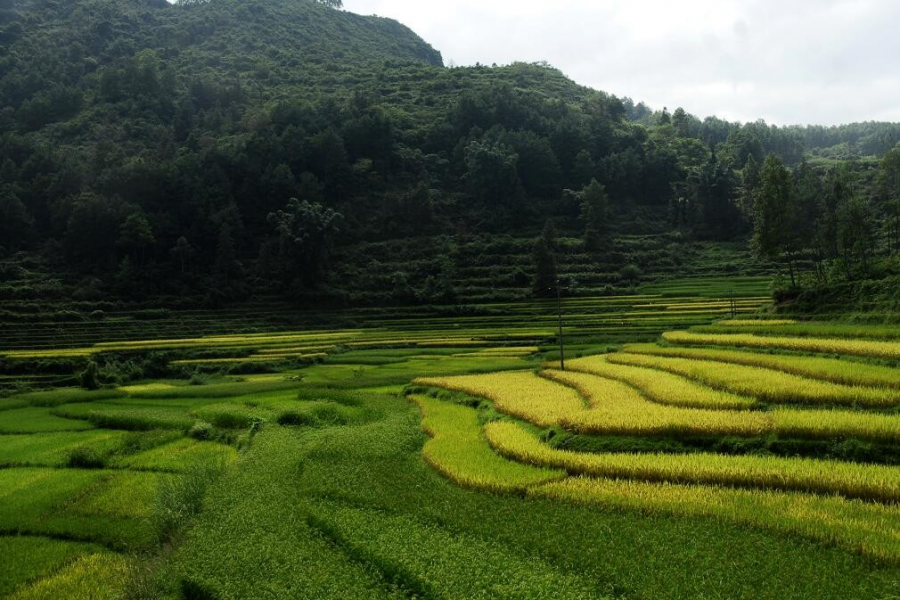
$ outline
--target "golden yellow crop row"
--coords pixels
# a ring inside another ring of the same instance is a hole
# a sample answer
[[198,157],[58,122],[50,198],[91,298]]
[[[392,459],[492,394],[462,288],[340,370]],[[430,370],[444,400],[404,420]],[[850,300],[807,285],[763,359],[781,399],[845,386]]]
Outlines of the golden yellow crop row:
[[663,337],[668,343],[683,345],[706,345],[793,350],[799,351],[846,355],[888,359],[900,359],[900,343],[896,342],[869,340],[828,338],[772,336],[763,336],[752,334],[705,334],[678,331],[664,333]]
[[[472,408],[415,395],[413,399],[423,410],[423,428],[433,437],[426,443],[423,453],[427,462],[451,480],[466,487],[495,492],[525,492],[531,497],[649,512],[724,519],[746,525],[802,535],[828,543],[837,544],[877,559],[895,562],[900,561],[900,509],[895,506],[806,493],[743,489],[704,485],[690,485],[604,478],[566,477],[564,470],[543,468],[511,461],[492,452],[481,430],[476,413]],[[498,426],[517,427],[509,424],[491,424],[490,429]]]
[[565,477],[565,471],[533,467],[505,459],[492,451],[484,438],[476,411],[467,407],[437,400],[424,396],[411,396],[412,400],[419,406],[423,414],[422,428],[431,438],[424,446],[423,457],[430,465],[452,481],[465,487],[496,492],[522,491],[529,486],[551,481]]
[[778,433],[790,437],[821,439],[852,438],[883,442],[900,443],[900,415],[891,415],[842,410],[804,410],[781,408],[768,412],[687,409],[656,404],[647,400],[631,387],[616,381],[578,372],[549,370],[543,372],[542,376],[578,390],[590,403],[591,409],[565,418],[560,424],[568,429],[585,434],[645,435],[679,434],[756,436],[771,433]]
[[900,502],[900,468],[811,459],[753,456],[731,456],[706,453],[677,455],[667,454],[589,454],[551,448],[521,426],[511,422],[493,422],[485,426],[485,435],[491,446],[503,456],[529,465],[566,470],[570,473],[595,477],[633,479],[641,481],[716,485],[797,491],[841,495],[846,497],[885,502]]
[[708,347],[704,348],[680,347],[663,347],[652,344],[634,344],[624,346],[623,351],[630,354],[644,354],[656,356],[684,358],[707,360],[773,369],[796,375],[847,385],[900,388],[900,369],[848,360],[822,357],[764,353]]
[[776,370],[759,367],[674,357],[663,357],[639,354],[618,353],[607,356],[610,363],[655,369],[695,380],[716,389],[773,403],[800,403],[817,405],[834,404],[847,406],[890,407],[900,403],[900,391],[869,387],[849,386],[802,377]]
[[557,424],[568,418],[586,410],[585,402],[576,391],[540,377],[530,371],[514,371],[491,374],[433,378],[418,378],[412,382],[417,385],[442,388],[492,400],[497,410],[506,414],[526,420],[542,427],[549,427]]
[[588,400],[592,408],[563,418],[561,425],[576,432],[589,434],[644,435],[676,434],[757,436],[771,430],[773,426],[770,418],[763,412],[689,409],[658,404],[647,400],[636,390],[625,383],[584,373],[569,371],[548,370],[541,373],[544,377],[577,390]]
[[638,389],[647,397],[657,403],[692,408],[735,409],[750,409],[756,404],[755,399],[713,389],[676,375],[652,369],[610,363],[609,358],[613,355],[600,355],[571,360],[566,362],[567,369],[592,374],[626,383]]

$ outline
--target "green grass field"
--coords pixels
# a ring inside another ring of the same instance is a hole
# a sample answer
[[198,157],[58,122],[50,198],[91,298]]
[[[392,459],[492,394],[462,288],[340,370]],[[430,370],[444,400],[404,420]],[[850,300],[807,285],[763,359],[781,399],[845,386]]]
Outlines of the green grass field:
[[[159,376],[123,380],[90,392],[70,386],[0,397],[0,598],[139,598],[167,600],[575,598],[594,599],[885,599],[900,595],[900,416],[892,399],[900,376],[887,360],[857,353],[853,359],[785,347],[784,339],[813,341],[821,336],[797,333],[797,323],[756,321],[763,281],[704,280],[647,288],[641,296],[566,301],[566,372],[561,372],[552,303],[494,305],[492,315],[380,318],[379,326],[327,331],[247,332],[181,339],[173,336],[53,348],[39,340],[30,348],[15,348],[6,363],[33,369],[31,382],[48,381],[41,370],[69,363],[75,371],[87,360],[126,360],[153,367]],[[706,336],[750,333],[772,345],[727,347]],[[696,336],[670,344],[659,337],[662,331],[682,329]],[[843,335],[844,344],[890,341],[883,335]],[[730,312],[731,293],[740,298],[740,317]],[[315,360],[288,359],[315,352]]]

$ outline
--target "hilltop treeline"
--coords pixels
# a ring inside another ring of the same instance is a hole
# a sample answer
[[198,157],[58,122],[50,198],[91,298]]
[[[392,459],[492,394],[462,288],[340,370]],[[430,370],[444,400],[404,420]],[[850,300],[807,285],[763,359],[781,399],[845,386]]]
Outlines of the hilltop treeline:
[[0,14],[0,245],[6,257],[22,251],[48,262],[64,277],[79,279],[87,274],[98,288],[125,295],[216,289],[225,295],[248,289],[303,294],[326,285],[353,289],[354,281],[329,281],[334,248],[425,235],[508,234],[535,237],[548,220],[568,236],[585,237],[585,250],[600,255],[613,236],[629,233],[637,210],[658,221],[658,227],[697,239],[732,240],[748,235],[756,221],[745,175],[750,161],[761,165],[772,152],[789,164],[799,164],[809,147],[797,130],[699,121],[681,111],[634,123],[634,103],[578,86],[547,65],[516,64],[506,67],[444,68],[440,54],[399,23],[375,17],[361,17],[309,0],[215,0],[171,5],[161,0],[78,0],[70,2],[2,0]]

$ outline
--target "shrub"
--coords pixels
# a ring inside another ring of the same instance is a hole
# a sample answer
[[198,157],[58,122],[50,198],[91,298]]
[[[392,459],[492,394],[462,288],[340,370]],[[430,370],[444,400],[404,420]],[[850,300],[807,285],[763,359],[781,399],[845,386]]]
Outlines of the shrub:
[[97,363],[93,361],[89,361],[84,371],[79,376],[79,385],[83,388],[89,390],[95,390],[100,387],[99,376],[99,369]]
[[65,463],[68,468],[94,469],[100,469],[106,467],[106,457],[97,449],[86,446],[81,446],[72,450],[67,457]]
[[201,441],[208,440],[212,437],[214,428],[213,425],[207,422],[200,421],[193,425],[188,432],[188,435],[193,438]]

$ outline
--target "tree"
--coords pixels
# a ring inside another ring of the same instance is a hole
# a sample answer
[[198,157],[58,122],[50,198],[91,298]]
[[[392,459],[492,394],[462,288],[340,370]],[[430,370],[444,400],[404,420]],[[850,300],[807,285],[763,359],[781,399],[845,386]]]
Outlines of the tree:
[[222,286],[227,286],[240,275],[240,266],[237,260],[235,247],[230,226],[225,222],[220,228],[213,272],[217,283]]
[[764,160],[765,152],[762,143],[753,131],[745,129],[737,129],[730,134],[725,144],[724,154],[731,159],[732,164],[737,165],[746,165],[749,158],[752,156],[757,163]]
[[146,216],[142,211],[130,213],[119,228],[119,235],[117,241],[117,246],[123,249],[131,255],[135,263],[140,267],[144,262],[146,250],[155,243],[155,238],[150,224]]
[[1,186],[0,191],[0,246],[11,252],[17,250],[28,237],[34,221],[25,206],[10,186]]
[[870,257],[872,253],[874,236],[871,209],[867,202],[858,196],[852,196],[839,212],[838,238],[846,273],[848,279],[854,279],[854,266],[861,265],[864,274],[868,275]]
[[590,251],[597,251],[601,245],[603,237],[607,229],[608,207],[608,201],[605,188],[596,179],[592,179],[590,183],[581,191],[581,216],[585,229],[584,240],[586,249]]
[[815,262],[816,273],[820,280],[824,280],[825,272],[822,266],[824,258],[824,253],[819,234],[823,224],[822,187],[822,182],[804,158],[795,170],[794,177],[797,216],[795,221],[797,244],[798,249],[811,254]]
[[739,230],[740,218],[740,212],[734,203],[733,199],[736,187],[732,171],[720,162],[714,152],[701,170],[696,182],[695,197],[701,233],[705,237],[718,240],[728,240]]
[[690,136],[690,121],[686,111],[680,107],[675,110],[672,116],[672,124],[678,137],[685,138]]
[[519,184],[517,169],[518,155],[509,147],[499,143],[494,143],[484,140],[474,140],[465,149],[466,179],[471,195],[485,205],[494,208],[511,206],[516,196],[517,185]]
[[551,296],[557,285],[557,266],[555,257],[556,243],[555,231],[549,220],[545,225],[544,229],[534,248],[535,277],[533,283],[533,293],[535,297],[546,297]]
[[572,175],[572,184],[576,186],[586,186],[594,178],[597,169],[596,165],[589,151],[583,149],[575,158]]
[[339,9],[343,8],[342,0],[313,0],[317,3],[325,6],[330,8]]
[[900,249],[900,146],[886,153],[881,162],[877,185],[877,191],[882,204],[886,222],[891,251],[896,254]]
[[641,269],[636,264],[627,264],[621,271],[619,275],[620,279],[621,280],[627,283],[632,287],[636,286],[639,282],[642,275]]
[[303,285],[310,285],[320,282],[326,269],[332,245],[333,236],[340,231],[343,215],[322,205],[295,198],[291,198],[284,210],[269,214],[267,220],[273,232],[273,238],[268,241],[273,246],[277,262],[275,270],[283,276],[298,281]]
[[87,364],[85,370],[79,374],[79,384],[83,389],[90,390],[95,390],[100,387],[99,374],[99,369],[97,364],[94,360],[90,360]]
[[657,125],[662,126],[667,125],[671,125],[672,119],[667,107],[664,107],[658,118]]
[[777,155],[771,153],[766,159],[761,170],[759,187],[754,195],[754,232],[752,242],[753,250],[758,258],[772,260],[780,260],[786,256],[789,265],[792,285],[796,285],[793,263],[793,253],[796,248],[796,232],[794,228],[796,218],[795,195],[791,174]]
[[109,198],[86,192],[73,199],[65,206],[69,213],[66,230],[65,242],[69,252],[68,256],[94,266],[106,266],[111,268],[116,265],[116,242],[119,237],[119,230],[128,213],[128,208],[119,197]]
[[760,166],[754,157],[750,155],[740,172],[740,185],[737,191],[737,196],[738,206],[744,218],[752,223],[753,217],[754,196],[759,185]]
[[170,251],[173,257],[179,262],[181,275],[184,275],[186,270],[186,264],[194,256],[194,250],[188,241],[186,237],[182,236],[178,238],[178,239],[174,247]]

